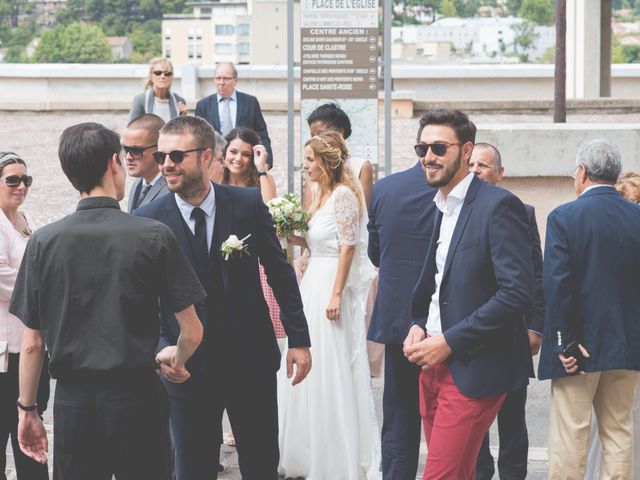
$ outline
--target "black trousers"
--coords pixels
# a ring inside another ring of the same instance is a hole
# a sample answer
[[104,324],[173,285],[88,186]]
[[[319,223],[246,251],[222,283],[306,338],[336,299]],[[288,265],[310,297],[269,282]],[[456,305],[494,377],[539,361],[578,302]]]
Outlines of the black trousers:
[[382,467],[384,480],[414,480],[416,476],[419,455],[421,422],[419,408],[418,380],[420,368],[405,358],[402,349],[402,345],[388,344],[385,348],[385,371],[383,401],[382,453]]
[[[528,435],[525,417],[525,411],[527,388],[525,387],[508,394],[498,414],[499,452],[498,463],[499,479],[504,480],[522,480],[526,478],[527,474],[528,446]],[[476,471],[476,480],[489,480],[493,477],[495,469],[494,461],[489,448],[489,433],[487,432],[482,443],[477,462]]]
[[227,372],[221,373],[204,387],[183,398],[170,397],[172,439],[176,456],[176,480],[213,480],[217,478],[222,430],[222,416],[226,408],[235,438],[240,470],[243,480],[278,480],[277,469],[279,459],[276,372],[256,369],[252,372],[235,370],[230,365]]
[[54,407],[54,480],[111,480],[113,474],[119,480],[170,480],[170,447],[168,421],[168,404],[164,390],[156,374],[151,371],[145,374],[132,376],[128,378],[99,375],[59,380],[56,387]]
[[[9,368],[7,372],[0,374],[0,445],[2,445],[2,453],[0,457],[0,480],[6,480],[6,456],[4,452],[10,436],[13,455],[18,480],[40,480],[49,478],[47,466],[37,462],[24,455],[20,449],[17,438],[17,430],[18,414],[16,404],[19,395],[18,388],[18,376],[19,354],[9,354]],[[48,365],[45,360],[38,390],[37,400],[40,415],[46,408],[49,395],[49,384]]]

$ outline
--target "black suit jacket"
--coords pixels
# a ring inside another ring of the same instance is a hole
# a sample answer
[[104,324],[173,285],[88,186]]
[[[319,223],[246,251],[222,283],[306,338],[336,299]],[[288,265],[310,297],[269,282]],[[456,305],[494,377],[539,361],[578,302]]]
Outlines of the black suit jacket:
[[[266,149],[269,156],[269,164],[273,166],[273,155],[271,145],[271,141],[268,134],[266,123],[263,117],[259,103],[256,97],[236,90],[237,100],[237,107],[235,125],[237,127],[247,127],[252,129],[258,133],[262,144]],[[213,94],[198,101],[195,110],[195,116],[201,117],[208,121],[216,131],[220,132],[220,121],[218,107],[218,99],[217,94]]]
[[[462,393],[471,397],[493,396],[521,388],[528,384],[529,367],[531,359],[524,317],[530,308],[533,288],[533,277],[530,240],[528,234],[525,207],[518,198],[504,189],[490,185],[474,176],[468,190],[454,230],[444,268],[439,294],[441,322],[444,337],[453,351],[447,362],[455,384]],[[436,256],[442,213],[438,211],[434,231],[425,263],[413,295],[412,313],[418,325],[424,327],[428,317],[430,301],[435,290]]]
[[412,323],[411,308],[411,295],[422,269],[433,230],[434,221],[437,209],[433,200],[437,190],[427,185],[425,175],[420,163],[416,163],[412,168],[383,178],[374,185],[370,201],[368,229],[369,233],[368,254],[373,264],[379,267],[378,290],[368,332],[368,339],[382,344],[402,344]]
[[[263,265],[270,285],[281,309],[281,319],[288,337],[289,347],[310,346],[308,329],[294,271],[287,262],[275,233],[274,225],[258,189],[237,187],[215,184],[216,204],[214,234],[210,256],[217,255],[222,269],[222,279],[211,278],[211,261],[204,248],[200,246],[184,221],[173,194],[166,195],[134,212],[138,215],[156,219],[170,227],[195,270],[208,296],[207,300],[196,305],[197,314],[205,326],[205,339],[187,365],[192,377],[186,382],[178,385],[164,382],[170,394],[176,396],[189,394],[215,380],[231,361],[237,371],[246,372],[247,377],[274,373],[280,366],[280,353],[260,282],[258,260]],[[161,298],[162,327],[159,348],[176,343],[180,331],[175,316],[163,303]],[[232,234],[240,238],[251,235],[246,241],[249,253],[225,261],[220,251],[221,244]]]

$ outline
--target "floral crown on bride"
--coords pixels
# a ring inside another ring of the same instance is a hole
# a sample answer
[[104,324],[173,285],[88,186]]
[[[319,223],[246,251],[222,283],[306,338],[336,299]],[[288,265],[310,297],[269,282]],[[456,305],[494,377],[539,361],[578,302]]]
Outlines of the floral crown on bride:
[[345,162],[345,158],[344,158],[340,149],[336,146],[331,145],[331,144],[319,135],[315,135],[311,139],[320,141],[327,149],[331,153],[338,154],[338,160],[335,165],[330,168],[334,169],[338,168],[341,164]]

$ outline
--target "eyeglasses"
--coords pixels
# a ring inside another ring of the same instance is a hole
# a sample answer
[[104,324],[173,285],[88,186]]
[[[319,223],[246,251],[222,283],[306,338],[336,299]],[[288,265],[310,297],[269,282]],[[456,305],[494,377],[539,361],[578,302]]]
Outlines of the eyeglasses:
[[123,145],[122,147],[124,151],[125,157],[128,153],[133,159],[138,159],[142,158],[144,151],[157,146],[156,144],[150,146],[144,147],[133,146]]
[[154,76],[155,76],[159,77],[163,75],[166,77],[170,77],[174,74],[173,73],[172,71],[163,71],[157,70],[159,71],[153,71]]
[[206,150],[206,148],[195,148],[197,149],[185,150],[187,151],[174,150],[170,152],[164,152],[158,151],[153,153],[154,160],[160,165],[163,165],[165,162],[166,156],[169,156],[173,163],[180,164],[184,160],[185,154],[193,152],[197,152]]
[[19,187],[20,183],[24,183],[25,187],[30,187],[33,182],[32,176],[24,175],[21,176],[17,175],[9,175],[4,180],[5,184],[10,187]]
[[444,156],[446,153],[448,148],[455,145],[460,145],[460,143],[434,143],[430,144],[424,143],[420,143],[413,146],[418,157],[422,158],[426,156],[429,149],[437,156]]
[[217,82],[229,82],[235,79],[235,77],[224,77],[218,76],[213,79]]

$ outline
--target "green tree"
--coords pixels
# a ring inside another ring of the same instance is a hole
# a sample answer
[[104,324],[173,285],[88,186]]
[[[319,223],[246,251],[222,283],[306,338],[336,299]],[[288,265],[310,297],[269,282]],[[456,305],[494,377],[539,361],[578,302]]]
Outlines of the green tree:
[[151,20],[139,25],[135,25],[128,36],[132,44],[134,52],[133,60],[137,63],[147,63],[152,57],[160,56],[162,52],[161,33],[161,22],[156,20]]
[[439,7],[439,11],[443,16],[448,17],[457,17],[458,13],[454,4],[451,0],[442,0]]
[[102,31],[98,26],[80,22],[75,22],[68,25],[60,25],[44,33],[34,55],[34,61],[44,63],[103,63],[111,61],[111,50]]
[[628,63],[628,61],[624,51],[624,47],[620,43],[618,39],[614,36],[612,39],[612,47],[611,45],[612,54],[611,63],[614,64]]
[[539,36],[539,33],[535,31],[537,25],[532,22],[526,20],[515,24],[511,27],[515,35],[513,47],[514,47],[514,53],[518,54],[521,61],[526,63],[528,60],[529,51]]
[[460,17],[472,17],[477,16],[477,11],[481,4],[480,0],[454,0],[454,5]]
[[640,63],[640,46],[636,45],[625,45],[621,48],[623,49],[624,56],[626,60],[626,63]]
[[519,12],[519,16],[540,25],[552,25],[555,20],[555,3],[550,0],[522,0]]
[[546,50],[545,51],[539,60],[538,63],[545,64],[554,64],[555,62],[555,46],[551,46]]

